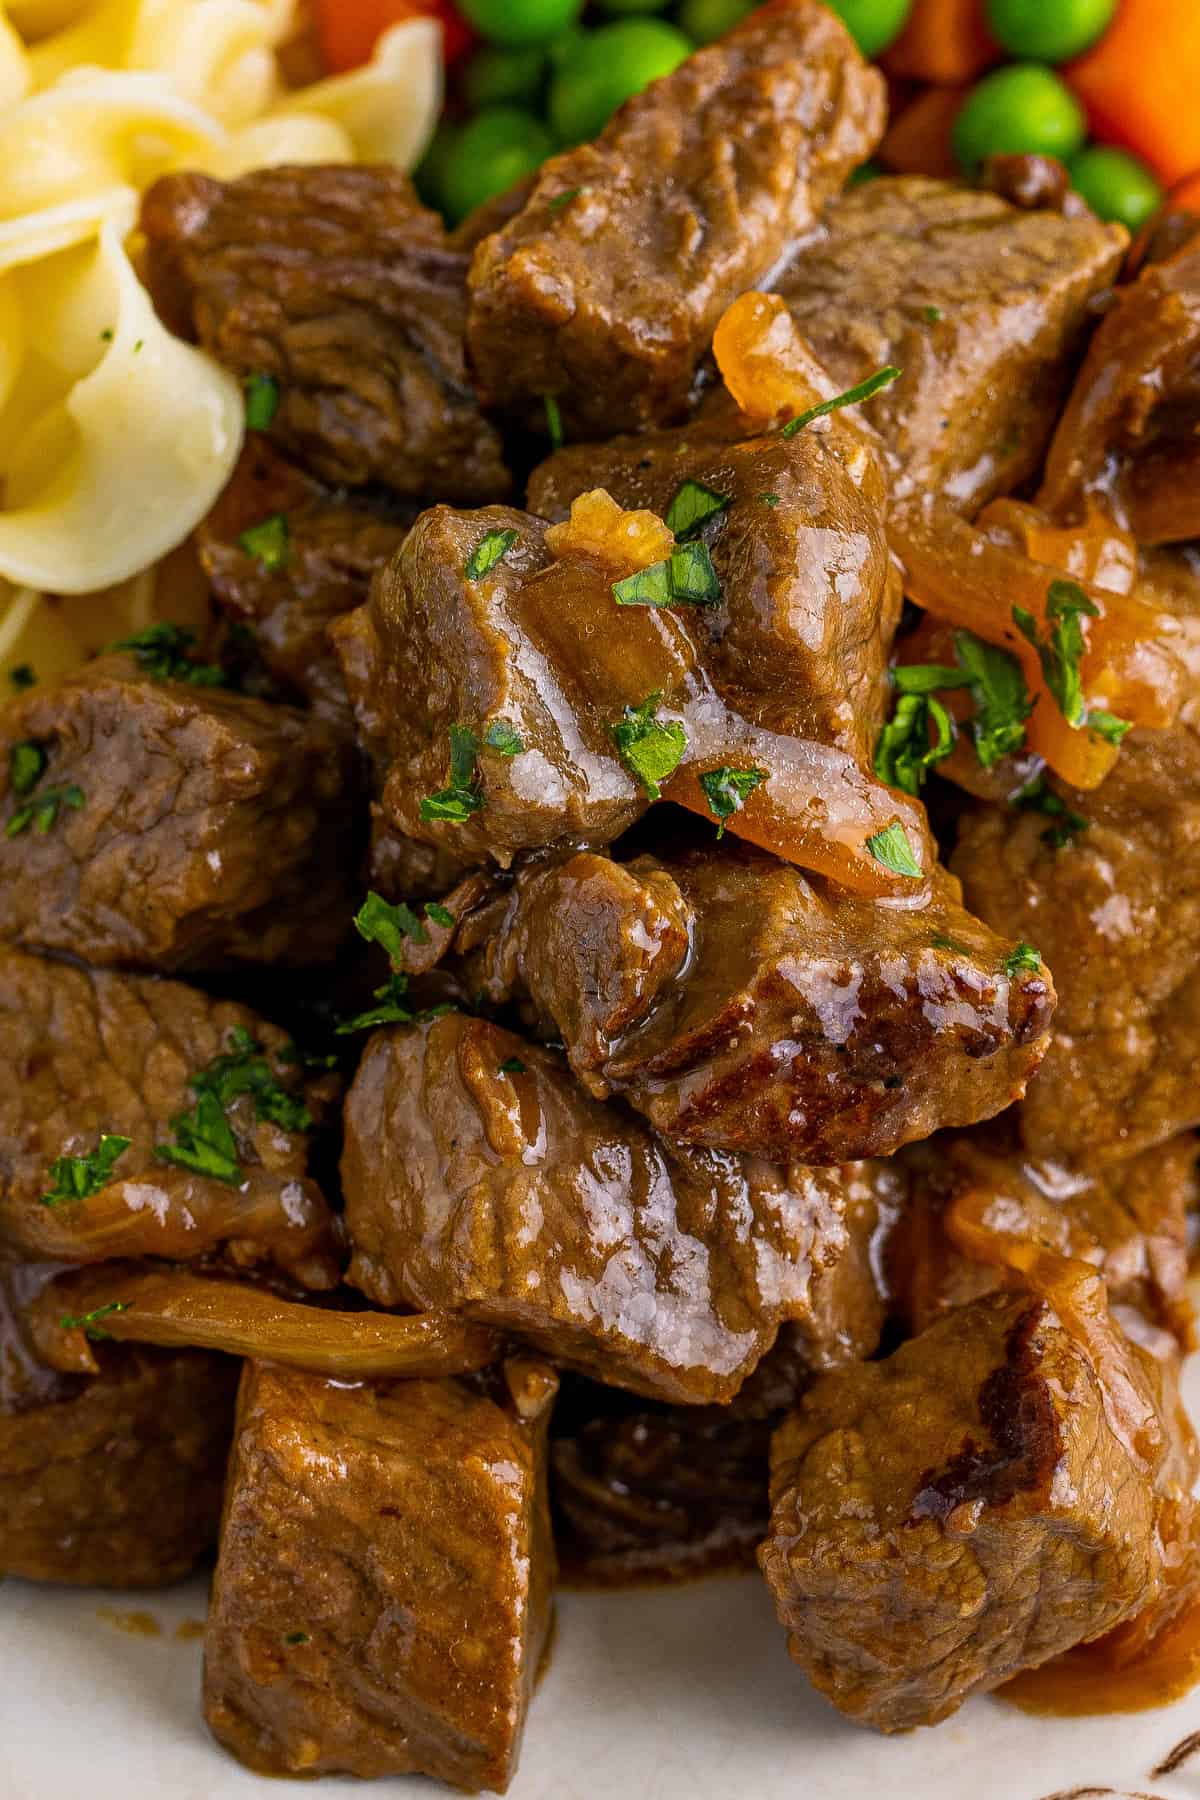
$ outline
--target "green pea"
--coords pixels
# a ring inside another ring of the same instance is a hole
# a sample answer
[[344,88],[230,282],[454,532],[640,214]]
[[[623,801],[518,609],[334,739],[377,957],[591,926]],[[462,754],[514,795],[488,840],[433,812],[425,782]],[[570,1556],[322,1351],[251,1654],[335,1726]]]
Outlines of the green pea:
[[1067,161],[1082,148],[1086,134],[1086,120],[1081,106],[1063,82],[1047,67],[1030,62],[1002,66],[982,79],[969,94],[959,112],[953,130],[953,148],[964,170],[972,174],[986,157],[993,154],[1041,153]]
[[600,8],[605,13],[624,16],[653,13],[665,10],[669,0],[596,0]]
[[1115,14],[1117,0],[987,0],[986,15],[992,34],[1005,51],[1017,58],[1057,63],[1066,61],[1082,53],[1106,31]]
[[578,143],[599,133],[618,106],[656,80],[672,72],[691,53],[691,42],[673,26],[656,19],[641,18],[616,21],[583,35],[566,55],[551,79],[548,108],[551,125],[560,144]]
[[742,21],[755,7],[757,0],[682,0],[677,13],[678,25],[696,44],[705,45],[720,38]]
[[1163,199],[1163,191],[1159,183],[1142,162],[1124,150],[1093,145],[1080,152],[1068,164],[1074,188],[1101,219],[1120,222],[1136,233],[1157,210]]
[[475,52],[467,66],[463,79],[463,95],[472,110],[498,105],[525,105],[537,102],[546,69],[546,55],[541,46],[512,48],[496,45],[483,45]]
[[872,58],[880,54],[899,36],[911,13],[913,0],[829,0],[830,8],[841,17],[865,57]]
[[511,47],[519,47],[544,42],[576,23],[583,9],[583,0],[458,0],[459,10],[483,37],[494,43]]
[[447,154],[440,177],[445,212],[456,223],[493,196],[503,192],[540,165],[553,151],[553,142],[544,124],[532,114],[516,107],[486,108],[461,128]]

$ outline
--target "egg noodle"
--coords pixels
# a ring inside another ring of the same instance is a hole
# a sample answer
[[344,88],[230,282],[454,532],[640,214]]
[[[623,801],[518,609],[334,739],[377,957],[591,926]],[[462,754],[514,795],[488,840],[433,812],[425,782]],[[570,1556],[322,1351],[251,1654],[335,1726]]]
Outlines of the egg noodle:
[[197,606],[197,582],[178,553],[228,480],[242,444],[245,405],[238,384],[210,358],[164,329],[136,272],[136,224],[141,190],[167,170],[198,169],[226,178],[279,163],[386,161],[411,170],[433,131],[442,95],[439,29],[431,20],[408,20],[382,34],[371,63],[352,73],[289,90],[278,55],[300,30],[296,0],[13,0],[0,0],[0,684],[22,665],[51,676],[157,616],[184,617]]

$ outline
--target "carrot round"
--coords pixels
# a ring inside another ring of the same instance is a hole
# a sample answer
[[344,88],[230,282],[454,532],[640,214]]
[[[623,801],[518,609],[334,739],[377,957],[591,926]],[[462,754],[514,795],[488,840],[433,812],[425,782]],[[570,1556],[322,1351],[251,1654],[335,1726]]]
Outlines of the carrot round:
[[1001,53],[986,25],[983,0],[916,0],[907,26],[880,61],[890,77],[942,84],[970,82],[998,60]]
[[1193,0],[1123,0],[1108,31],[1093,48],[1062,70],[1063,77],[1087,110],[1093,134],[1103,141],[1123,145],[1144,159],[1165,183],[1175,182],[1200,168],[1200,9]]
[[969,90],[964,86],[931,86],[923,92],[898,114],[880,146],[879,157],[885,168],[897,174],[917,174],[940,179],[955,179],[960,172],[952,141],[953,126]]
[[331,72],[340,73],[362,66],[370,60],[376,42],[382,33],[392,25],[412,18],[433,17],[442,23],[444,56],[448,64],[454,63],[471,45],[474,35],[447,0],[317,0],[315,19],[318,43],[324,63]]

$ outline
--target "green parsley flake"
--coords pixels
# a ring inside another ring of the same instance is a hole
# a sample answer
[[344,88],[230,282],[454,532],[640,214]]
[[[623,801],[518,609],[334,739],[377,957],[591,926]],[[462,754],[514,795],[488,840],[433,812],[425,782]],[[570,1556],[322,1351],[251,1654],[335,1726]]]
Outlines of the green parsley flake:
[[518,533],[514,528],[492,530],[487,532],[469,556],[464,566],[464,576],[473,583],[480,580],[505,558],[508,552],[518,539]]
[[771,508],[776,508],[780,503],[780,497],[777,493],[769,492],[765,492],[758,495],[759,500]]
[[573,200],[589,191],[583,187],[574,187],[559,194],[548,202],[548,209],[554,211],[562,210]]
[[893,717],[880,732],[873,764],[875,773],[888,784],[917,797],[930,770],[951,754],[954,744],[954,725],[945,707],[930,693],[901,692]]
[[619,605],[638,605],[668,607],[678,604],[704,606],[716,605],[721,599],[721,587],[707,547],[699,541],[689,541],[682,544],[664,561],[650,566],[612,585],[613,595]]
[[473,814],[481,810],[485,803],[476,781],[476,762],[480,743],[471,728],[460,724],[454,724],[449,728],[450,746],[450,780],[445,788],[420,800],[420,817],[425,820],[465,823]]
[[289,1646],[299,1646],[304,1645],[310,1642],[310,1637],[308,1633],[301,1631],[293,1631],[286,1634],[284,1639],[285,1644]]
[[656,714],[663,697],[660,691],[650,694],[637,708],[626,707],[621,721],[609,727],[621,759],[642,785],[649,799],[656,802],[661,796],[661,783],[669,779],[678,767],[687,749],[687,738],[682,724],[675,721],[657,723]]
[[1040,954],[1033,946],[1021,940],[1004,960],[1002,967],[1004,974],[1012,980],[1019,974],[1029,972],[1036,973],[1041,969],[1042,961]]
[[528,1073],[526,1064],[518,1057],[514,1056],[506,1059],[499,1065],[498,1072],[502,1074],[523,1074]]
[[269,573],[277,573],[287,565],[290,553],[290,535],[287,517],[282,514],[275,514],[242,532],[237,539],[239,546]]
[[898,820],[866,840],[866,847],[870,855],[879,863],[893,872],[908,878],[921,879],[923,872],[914,854],[910,841],[902,824]]
[[942,309],[934,304],[930,304],[923,307],[923,316],[927,323],[935,323],[940,322],[943,317]]
[[10,786],[14,794],[23,797],[31,793],[45,773],[48,761],[47,752],[41,744],[30,739],[13,744],[9,754],[9,774]]
[[560,405],[558,400],[554,395],[546,394],[544,398],[546,424],[552,450],[556,451],[562,448],[565,442],[565,438]]
[[1010,804],[1017,809],[1039,812],[1053,821],[1041,834],[1041,840],[1047,847],[1058,850],[1068,847],[1080,833],[1089,829],[1091,820],[1071,808],[1049,788],[1044,774],[1038,774],[1011,797]]
[[1080,664],[1086,646],[1081,618],[1099,616],[1099,609],[1076,582],[1058,579],[1051,583],[1047,593],[1046,620],[1049,629],[1046,641],[1042,641],[1038,622],[1030,612],[1014,605],[1011,618],[1023,636],[1037,652],[1047,686],[1068,725],[1078,730],[1085,722],[1085,705]]
[[57,822],[63,805],[72,810],[81,810],[85,803],[85,792],[75,783],[44,789],[11,816],[5,827],[5,835],[11,839],[23,834],[30,826],[40,835],[47,835]]
[[719,840],[724,834],[728,818],[742,809],[746,799],[767,777],[768,771],[754,767],[744,769],[723,766],[700,775],[699,780],[711,812],[720,821],[717,834]]
[[405,939],[417,944],[429,944],[429,935],[423,923],[406,903],[390,904],[375,891],[369,891],[366,899],[353,920],[356,929],[366,941],[379,944],[394,964],[402,961]]
[[1086,723],[1088,730],[1113,745],[1119,746],[1132,725],[1131,721],[1124,720],[1103,709],[1092,709],[1088,714]]
[[927,695],[931,693],[963,687],[969,685],[970,677],[961,669],[938,664],[898,665],[890,670],[890,680],[900,693],[907,695]]
[[113,1134],[102,1134],[95,1151],[82,1155],[65,1155],[54,1159],[49,1172],[50,1187],[41,1197],[40,1204],[50,1207],[85,1200],[104,1188],[111,1178],[115,1164],[132,1142],[126,1137]]
[[277,413],[280,395],[277,381],[270,375],[257,373],[248,377],[244,384],[245,398],[245,420],[248,431],[264,432],[269,429]]
[[444,905],[434,902],[429,902],[424,905],[423,910],[427,919],[439,926],[446,929],[452,928],[456,923],[455,916]]
[[932,937],[929,944],[932,948],[945,950],[953,953],[965,955],[969,953],[967,947],[951,936],[938,934]]
[[82,1329],[91,1341],[109,1341],[110,1335],[98,1322],[128,1309],[130,1302],[113,1301],[80,1315],[63,1314],[59,1321],[60,1328],[66,1330]]
[[725,511],[730,503],[731,496],[721,494],[699,482],[689,479],[682,484],[671,501],[665,516],[665,522],[678,541],[682,542],[696,534],[705,524]]
[[388,1024],[411,1024],[416,1017],[406,1002],[408,979],[403,973],[393,973],[389,980],[374,991],[375,1007],[340,1021],[336,1027],[336,1035],[346,1035]]
[[489,724],[484,734],[483,743],[484,747],[506,757],[513,757],[522,753],[525,748],[522,738],[508,721],[497,718]]
[[893,365],[887,365],[862,382],[834,397],[810,408],[786,424],[782,429],[781,436],[788,437],[795,435],[815,420],[848,406],[865,401],[900,377],[903,370]]
[[195,632],[171,623],[159,622],[125,639],[116,641],[107,647],[110,652],[126,652],[134,655],[142,672],[158,681],[181,681],[204,687],[227,685],[227,678],[221,666],[193,661],[191,653],[196,641]]
[[1002,758],[1018,749],[1024,741],[1025,725],[1033,706],[1019,660],[1008,652],[989,644],[966,630],[955,633],[956,657],[969,682],[975,709],[971,730],[977,758],[983,768],[991,768]]
[[9,671],[8,680],[15,691],[26,691],[36,685],[37,677],[33,668],[28,662],[14,667]]
[[170,1121],[176,1143],[155,1145],[155,1155],[161,1160],[233,1186],[241,1181],[238,1145],[225,1113],[240,1096],[251,1097],[256,1121],[267,1119],[292,1133],[308,1130],[313,1122],[308,1108],[280,1084],[256,1039],[241,1025],[231,1031],[232,1050],[221,1054],[192,1077],[189,1084],[197,1098],[192,1112],[178,1114]]

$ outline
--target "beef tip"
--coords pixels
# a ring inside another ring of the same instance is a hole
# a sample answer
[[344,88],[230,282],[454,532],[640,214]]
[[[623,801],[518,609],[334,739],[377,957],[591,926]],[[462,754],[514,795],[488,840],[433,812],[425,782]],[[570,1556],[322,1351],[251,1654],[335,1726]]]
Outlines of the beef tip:
[[467,256],[449,246],[441,219],[419,205],[412,186],[397,170],[383,166],[292,166],[263,169],[228,183],[194,173],[163,176],[145,195],[141,224],[146,237],[145,275],[161,314],[173,331],[194,338],[239,378],[271,377],[278,385],[278,405],[268,430],[273,441],[328,483],[358,486],[377,481],[400,495],[436,494],[469,503],[504,498],[511,486],[498,435],[480,414],[464,362]]
[[[465,866],[567,841],[605,844],[624,832],[660,794],[714,820],[710,783],[740,770],[755,778],[745,803],[723,809],[731,830],[868,893],[917,892],[911,875],[890,870],[869,847],[899,827],[923,872],[933,858],[924,810],[874,777],[866,748],[879,706],[896,593],[878,522],[882,490],[865,475],[862,493],[833,452],[799,439],[734,445],[703,464],[733,489],[688,555],[704,573],[706,604],[621,603],[613,588],[627,580],[663,578],[677,547],[671,527],[649,509],[622,510],[602,488],[574,499],[569,520],[555,525],[503,507],[462,514],[440,506],[422,515],[363,608],[333,628],[360,735],[376,768],[382,818],[399,835],[454,850]],[[653,781],[622,740],[644,731],[675,748]],[[468,753],[456,775],[455,739]]]
[[879,459],[862,434],[837,420],[826,434],[740,438],[741,425],[725,416],[698,427],[565,448],[533,471],[527,501],[533,511],[553,520],[566,517],[574,500],[591,489],[603,488],[626,510],[647,509],[666,519],[675,500],[698,487],[726,502],[709,527],[722,574],[723,607],[710,615],[703,650],[704,666],[720,695],[759,726],[844,747],[869,765],[889,701],[886,662],[900,616],[900,583],[890,558],[883,524],[887,495]]
[[220,1254],[237,1268],[269,1261],[307,1287],[335,1286],[341,1263],[336,1226],[320,1190],[307,1173],[311,1131],[334,1092],[334,1077],[305,1082],[283,1033],[239,1004],[219,1002],[178,983],[78,969],[0,950],[0,1063],[11,1075],[0,1097],[0,1238],[23,1256],[81,1264],[141,1256],[188,1260]]
[[232,963],[308,963],[330,960],[347,934],[357,847],[356,770],[351,742],[307,713],[188,680],[158,679],[129,654],[102,657],[54,686],[36,686],[5,709],[0,737],[0,937],[30,948],[72,955],[101,966],[216,969]]
[[349,1278],[378,1304],[431,1307],[514,1331],[571,1368],[653,1398],[694,1403],[729,1400],[770,1347],[782,1319],[807,1316],[814,1266],[834,1263],[847,1238],[841,1222],[849,1185],[874,1171],[788,1168],[670,1144],[621,1111],[586,1098],[554,1055],[484,1021],[451,1014],[419,1027],[373,1036],[348,1097],[342,1174],[353,1257]]
[[875,1355],[896,1307],[887,1268],[891,1238],[908,1211],[909,1179],[895,1161],[860,1165],[853,1175],[845,1170],[845,1203],[841,1221],[845,1237],[836,1259],[814,1269],[809,1310],[803,1317],[782,1326],[773,1356],[783,1363],[789,1357],[811,1370],[831,1370]]
[[1143,543],[1180,542],[1200,535],[1200,238],[1193,234],[1161,260],[1148,262],[1134,282],[1118,288],[1106,316],[1096,332],[1051,446],[1039,501],[1054,516],[1078,522],[1093,508],[1109,511]]
[[888,1282],[914,1332],[921,1332],[945,1312],[997,1287],[1000,1278],[996,1268],[966,1255],[947,1228],[956,1203],[968,1194],[983,1202],[993,1226],[1052,1252],[1091,1264],[1102,1272],[1112,1305],[1135,1310],[1153,1326],[1173,1332],[1183,1348],[1190,1347],[1192,1316],[1186,1290],[1188,1267],[1188,1216],[1200,1207],[1197,1139],[1189,1133],[1083,1178],[1023,1162],[1006,1119],[990,1132],[943,1136],[906,1153],[907,1200],[885,1245]]
[[1100,1279],[1088,1273],[1095,1294],[1073,1306],[1020,1289],[990,1295],[957,1309],[881,1363],[858,1364],[820,1378],[778,1432],[772,1445],[772,1524],[759,1556],[795,1659],[818,1688],[851,1718],[890,1732],[939,1721],[970,1696],[1104,1634],[1161,1602],[1191,1503],[1184,1499],[1194,1476],[1194,1444],[1185,1443],[1173,1401],[1173,1371],[1118,1333],[1106,1316]]
[[545,164],[522,211],[476,249],[470,276],[469,350],[487,401],[527,411],[545,395],[556,396],[570,435],[599,437],[683,415],[695,368],[724,309],[742,291],[762,282],[882,135],[885,119],[883,80],[863,63],[841,23],[815,0],[793,0],[754,12],[745,23],[621,108],[595,143],[566,152]]
[[619,1092],[667,1136],[702,1145],[827,1165],[886,1154],[947,1125],[971,1123],[1001,1111],[1021,1094],[1046,1051],[1055,995],[1048,972],[964,911],[955,879],[939,870],[930,906],[914,912],[856,898],[757,851],[723,847],[619,864],[592,852],[521,870],[504,901],[465,918],[458,939],[470,958],[466,984],[496,1003],[524,997],[542,1034],[563,1038],[575,1074],[599,1097]]
[[1032,1160],[1094,1168],[1163,1141],[1200,1122],[1200,1091],[1193,1071],[1200,1042],[1200,734],[1181,724],[1168,731],[1133,731],[1124,739],[1116,766],[1100,787],[1084,795],[1053,782],[1047,790],[1065,810],[1049,816],[1037,810],[983,807],[964,816],[952,865],[963,881],[966,904],[994,929],[1035,942],[1053,973],[1059,997],[1055,1034],[1038,1080],[1032,1084],[1021,1109],[1021,1141]]
[[819,234],[805,245],[775,285],[804,338],[841,387],[848,388],[888,363],[902,368],[905,376],[872,400],[870,416],[887,446],[898,500],[934,495],[967,514],[1036,475],[1090,323],[1089,302],[1115,276],[1126,241],[1124,229],[1053,212],[1018,210],[999,196],[921,177],[884,177],[851,189],[830,208]]
[[[344,684],[327,636],[329,623],[365,601],[371,579],[398,549],[413,515],[411,508],[377,509],[326,488],[256,436],[249,441],[230,483],[196,533],[200,559],[220,608],[233,620],[252,631],[262,662],[288,695],[339,721],[348,713]],[[241,540],[246,531],[279,516],[287,520],[287,559],[280,568],[249,552]]]
[[243,1377],[225,1517],[205,1643],[205,1715],[220,1742],[257,1773],[298,1776],[344,1773],[366,1778],[420,1772],[469,1790],[505,1790],[515,1770],[525,1716],[549,1626],[554,1563],[545,1490],[545,1416],[555,1388],[551,1371],[518,1370],[502,1402],[456,1380],[347,1384],[252,1362]]
[[94,1379],[56,1375],[36,1364],[21,1334],[21,1308],[45,1278],[40,1270],[0,1266],[0,1538],[5,1572],[24,1579],[65,1585],[151,1588],[183,1579],[216,1541],[231,1428],[238,1366],[230,1359],[197,1351],[169,1352],[96,1345],[101,1371]]

